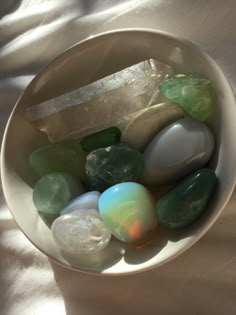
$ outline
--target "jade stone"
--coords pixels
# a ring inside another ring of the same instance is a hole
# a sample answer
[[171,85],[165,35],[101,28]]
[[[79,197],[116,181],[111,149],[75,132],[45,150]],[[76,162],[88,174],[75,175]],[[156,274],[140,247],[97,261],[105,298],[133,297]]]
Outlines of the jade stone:
[[79,176],[83,181],[85,178],[85,170],[86,154],[82,148],[78,140],[68,140],[57,143],[47,145],[39,148],[31,153],[29,157],[29,162],[30,166],[35,173],[40,177],[53,172],[67,172],[75,176]]
[[118,183],[126,182],[131,181],[136,181],[140,178],[142,170],[143,164],[143,158],[141,153],[125,144],[121,144],[117,145],[113,145],[106,148],[102,148],[95,150],[88,154],[87,158],[86,167],[86,172],[88,183],[89,188],[92,190],[104,191],[106,189]]
[[175,187],[162,197],[158,202],[156,206],[156,213],[160,224],[167,227],[172,228],[182,228],[187,226],[194,222],[204,211],[208,205],[216,184],[216,176],[213,170],[208,168],[203,168],[192,174],[186,178]]
[[183,108],[191,117],[201,121],[206,121],[210,116],[212,112],[212,104],[213,102],[211,92],[211,85],[209,80],[200,77],[196,75],[177,75],[172,78],[164,81],[159,84],[159,89],[166,97],[182,106]]
[[82,139],[81,139],[80,143],[82,147],[86,152],[90,152],[99,148],[103,147],[107,147],[111,145],[118,144],[120,141],[121,135],[121,131],[116,127],[111,127],[87,136]]
[[60,211],[73,199],[77,196],[83,194],[84,190],[81,184],[77,178],[68,173],[61,173],[51,173],[44,176],[39,179],[34,188],[33,193],[33,200],[34,204],[38,211],[46,215],[59,215]]

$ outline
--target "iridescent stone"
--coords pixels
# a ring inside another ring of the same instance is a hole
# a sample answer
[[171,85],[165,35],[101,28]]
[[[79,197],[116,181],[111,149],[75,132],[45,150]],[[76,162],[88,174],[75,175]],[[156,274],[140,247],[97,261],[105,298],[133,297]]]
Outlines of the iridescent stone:
[[138,180],[141,174],[143,165],[143,158],[140,152],[124,144],[114,145],[106,148],[102,148],[95,150],[88,154],[87,158],[86,167],[86,173],[90,189],[94,190],[103,191],[109,187],[113,185],[118,183],[130,181],[134,181]]
[[194,222],[205,211],[207,207],[215,187],[216,183],[216,176],[213,170],[207,168],[203,168],[188,177],[162,197],[158,202],[156,206],[156,211],[159,222],[164,226],[172,228],[180,228],[185,227]]
[[77,178],[68,173],[61,173],[51,173],[44,176],[39,179],[34,188],[33,193],[33,200],[34,204],[38,211],[46,215],[59,215],[60,211],[73,199],[84,192],[84,190],[81,184]]
[[48,100],[42,103],[27,107],[26,113],[27,117],[35,127],[44,132],[46,132],[50,140],[54,142],[71,137],[80,138],[108,127],[115,126],[119,127],[129,114],[150,106],[156,104],[159,96],[158,84],[163,80],[169,77],[173,73],[173,69],[169,66],[153,59],[149,59],[128,67],[105,77],[88,85]]
[[210,116],[212,112],[213,105],[213,101],[211,93],[211,84],[209,80],[200,77],[196,75],[177,75],[174,77],[166,80],[160,83],[159,88],[162,93],[171,100],[181,105],[186,112],[193,118],[203,121],[207,120]]
[[117,184],[103,192],[99,200],[99,210],[102,218],[107,227],[109,228],[114,236],[120,240],[126,242],[134,242],[139,240],[145,236],[149,232],[155,229],[157,225],[157,220],[155,212],[155,202],[150,192],[143,186],[137,183],[131,182]]
[[81,195],[74,199],[62,210],[60,214],[62,215],[64,214],[73,212],[79,210],[96,209],[98,212],[98,201],[101,194],[97,191],[92,191]]
[[105,225],[101,219],[98,212],[95,210],[82,210],[71,213],[62,215],[56,219],[53,223],[51,228],[53,237],[56,243],[62,252],[69,254],[89,254],[95,253],[105,248],[108,244],[111,238],[111,234],[109,230]]
[[134,148],[142,152],[147,146],[155,135],[165,127],[169,124],[179,119],[185,115],[184,111],[179,105],[172,103],[161,103],[139,111],[137,115],[133,118],[123,132],[121,140],[129,145]]
[[90,152],[99,148],[106,147],[116,144],[120,142],[121,135],[121,131],[116,127],[111,127],[95,133],[94,133],[83,138],[80,142],[81,145],[86,152]]
[[31,153],[29,159],[29,163],[32,169],[38,176],[42,176],[54,172],[67,172],[79,177],[84,180],[85,178],[85,170],[86,154],[83,150],[78,140],[69,140],[40,147]]
[[161,184],[172,183],[177,180],[204,166],[207,163],[211,156],[214,148],[214,137],[210,129],[202,122],[188,118],[183,118],[171,124],[165,128],[153,139],[144,152],[143,182],[146,184]]

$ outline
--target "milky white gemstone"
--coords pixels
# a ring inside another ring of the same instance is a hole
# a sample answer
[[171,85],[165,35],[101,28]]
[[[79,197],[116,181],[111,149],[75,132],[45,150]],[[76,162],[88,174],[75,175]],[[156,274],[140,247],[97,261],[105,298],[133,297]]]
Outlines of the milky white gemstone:
[[111,236],[110,232],[101,219],[98,211],[93,209],[89,210],[83,210],[75,211],[71,213],[62,215],[56,219],[53,223],[51,228],[53,237],[56,243],[59,247],[62,252],[69,254],[87,254],[97,252],[101,250],[107,246],[110,240]]
[[92,191],[81,195],[72,200],[61,212],[60,214],[62,215],[68,213],[75,212],[73,211],[79,210],[94,209],[98,210],[98,200],[101,194],[97,191]]

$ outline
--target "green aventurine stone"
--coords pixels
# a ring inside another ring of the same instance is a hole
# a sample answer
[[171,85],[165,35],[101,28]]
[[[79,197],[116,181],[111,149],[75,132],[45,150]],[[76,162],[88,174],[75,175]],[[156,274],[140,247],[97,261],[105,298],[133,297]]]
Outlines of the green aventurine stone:
[[118,145],[113,145],[106,148],[102,148],[95,150],[88,154],[87,158],[86,167],[86,172],[88,183],[89,189],[94,190],[103,191],[113,185],[124,182],[132,182],[137,181],[140,177],[142,171],[143,163],[143,158],[141,153],[125,144],[120,144]]
[[211,88],[210,81],[206,79],[200,77],[196,75],[177,75],[172,78],[167,80],[162,81],[159,85],[159,90],[168,98],[173,101],[177,103],[193,118],[202,121],[204,121],[208,119],[212,112],[212,104],[213,102],[211,92]]
[[78,140],[68,140],[44,146],[32,152],[29,158],[29,163],[33,171],[40,177],[49,173],[56,172],[67,172],[73,175],[78,176],[83,180],[85,179],[85,172],[86,154],[82,148]]
[[39,179],[34,188],[33,193],[33,200],[34,204],[38,211],[43,214],[51,216],[55,215],[59,215],[60,211],[73,199],[84,192],[84,190],[81,184],[77,178],[68,173],[61,173],[51,173],[46,175]]
[[172,228],[180,228],[185,227],[194,222],[201,214],[206,208],[214,190],[216,182],[216,176],[213,170],[207,168],[203,168],[194,173],[186,178],[179,184],[175,188],[171,190],[161,198],[158,202],[156,207],[156,211],[160,224]]
[[94,133],[83,138],[80,140],[81,145],[86,152],[90,152],[99,148],[111,146],[110,145],[118,144],[120,141],[121,135],[121,131],[116,127],[111,127],[95,133]]

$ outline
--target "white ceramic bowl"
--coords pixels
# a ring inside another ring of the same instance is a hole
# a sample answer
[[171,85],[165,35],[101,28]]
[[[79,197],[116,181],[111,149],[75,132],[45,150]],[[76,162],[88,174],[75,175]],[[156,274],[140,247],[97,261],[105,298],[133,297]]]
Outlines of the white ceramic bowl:
[[[187,41],[168,34],[151,30],[129,29],[105,33],[83,41],[63,53],[52,62],[40,73],[34,78],[18,101],[12,113],[6,128],[2,147],[1,168],[3,188],[6,200],[10,210],[20,229],[37,248],[49,257],[63,266],[90,273],[118,275],[146,270],[163,264],[190,248],[209,229],[219,216],[229,199],[234,187],[236,175],[236,147],[235,143],[236,125],[236,111],[234,95],[229,83],[216,63],[203,51],[191,43]],[[112,241],[110,245],[105,251],[91,257],[71,258],[69,262],[63,258],[54,242],[49,228],[40,217],[32,202],[32,194],[33,178],[27,162],[30,152],[42,144],[47,143],[47,139],[45,135],[35,130],[25,118],[25,107],[34,104],[87,84],[130,65],[149,58],[154,58],[171,65],[180,73],[197,72],[210,79],[217,93],[217,99],[214,105],[214,115],[212,123],[212,127],[216,135],[217,146],[211,164],[215,170],[219,180],[218,185],[208,209],[198,222],[185,230],[169,232],[164,230],[160,234],[145,245],[137,247],[117,241]]]

